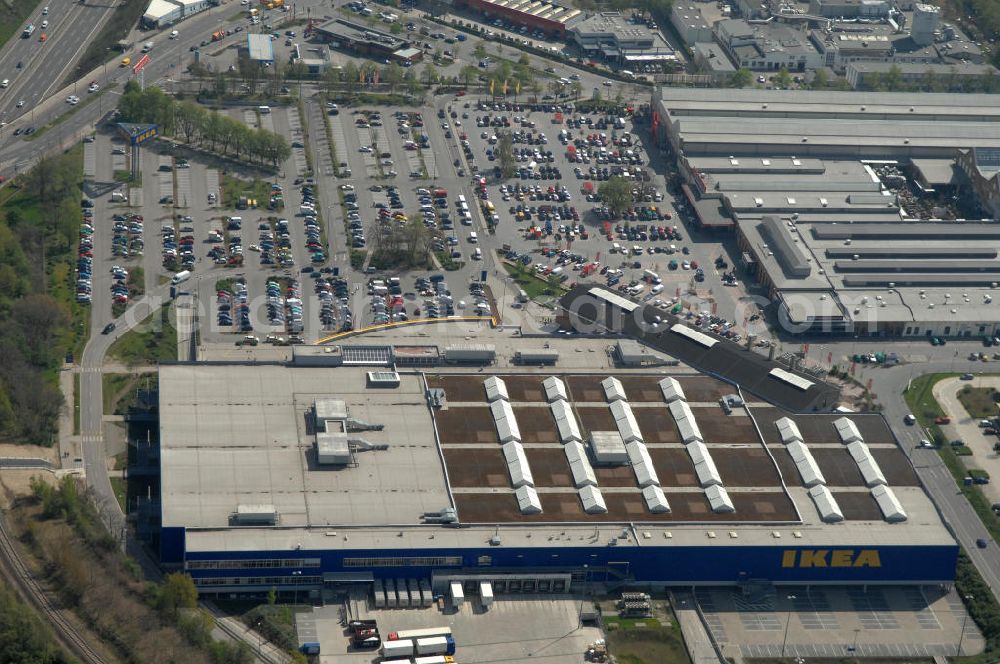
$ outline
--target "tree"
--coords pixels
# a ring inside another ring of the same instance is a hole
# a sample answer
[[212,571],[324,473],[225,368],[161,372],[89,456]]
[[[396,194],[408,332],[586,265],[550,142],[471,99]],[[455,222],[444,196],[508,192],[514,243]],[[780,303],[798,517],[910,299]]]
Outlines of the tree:
[[886,89],[890,91],[897,91],[901,89],[902,85],[902,71],[898,65],[893,64],[886,73],[883,78],[883,82]]
[[428,87],[434,84],[438,78],[438,73],[436,67],[431,63],[427,63],[423,69],[422,74],[422,78],[424,82]]
[[581,81],[573,81],[571,85],[571,94],[574,99],[579,99],[581,96],[583,87]]
[[613,176],[601,184],[598,189],[598,194],[610,210],[613,216],[617,218],[626,209],[632,205],[632,194],[630,182],[621,176]]
[[394,22],[390,27],[390,31],[393,35],[397,35],[401,34],[404,30],[403,25],[398,22]]
[[191,576],[185,573],[177,572],[166,575],[158,589],[155,598],[155,606],[167,615],[174,616],[181,609],[196,608],[198,592]]
[[487,50],[483,41],[479,41],[476,45],[474,49],[473,53],[478,60],[481,60],[485,58],[487,54]]
[[791,86],[792,78],[786,67],[782,67],[775,76],[774,79],[776,86],[782,89],[787,89]]
[[357,65],[353,61],[349,61],[343,65],[343,81],[349,86],[355,86],[360,80],[360,71]]
[[[391,62],[390,64],[383,68],[381,80],[389,86],[390,93],[394,93],[396,89],[403,80],[404,70],[402,66],[395,62]],[[393,24],[398,26],[398,23]]]
[[741,68],[732,74],[729,83],[731,87],[740,88],[750,86],[753,82],[753,74],[748,68]]
[[478,70],[475,66],[467,65],[460,70],[459,76],[466,86],[472,85],[472,82],[476,81],[479,75]]
[[496,157],[501,169],[502,178],[507,179],[513,177],[517,170],[516,161],[513,150],[513,140],[509,131],[501,131],[497,133],[497,139]]
[[829,83],[829,77],[825,68],[820,68],[815,71],[810,85],[812,89],[817,90],[823,89],[827,87]]

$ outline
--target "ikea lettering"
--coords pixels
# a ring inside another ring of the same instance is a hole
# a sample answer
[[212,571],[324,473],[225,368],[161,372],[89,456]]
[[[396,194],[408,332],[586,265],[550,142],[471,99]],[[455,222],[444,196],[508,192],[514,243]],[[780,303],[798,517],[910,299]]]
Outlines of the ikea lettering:
[[878,550],[829,549],[803,550],[787,550],[783,551],[782,568],[841,568],[848,567],[859,568],[863,567],[880,568],[881,562]]

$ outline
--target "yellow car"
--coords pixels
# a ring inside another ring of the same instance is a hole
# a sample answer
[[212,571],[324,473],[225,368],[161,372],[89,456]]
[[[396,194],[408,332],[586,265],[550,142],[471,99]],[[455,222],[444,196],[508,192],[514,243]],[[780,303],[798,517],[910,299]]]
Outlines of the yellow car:
[[131,59],[128,55],[121,60],[121,66],[127,66],[131,64]]

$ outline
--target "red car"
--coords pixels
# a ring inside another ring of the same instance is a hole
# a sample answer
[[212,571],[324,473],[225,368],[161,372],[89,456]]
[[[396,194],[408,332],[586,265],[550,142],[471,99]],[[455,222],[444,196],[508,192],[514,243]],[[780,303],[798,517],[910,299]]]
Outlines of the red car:
[[935,418],[935,424],[942,425],[949,424],[950,422],[950,417],[944,416],[940,416]]

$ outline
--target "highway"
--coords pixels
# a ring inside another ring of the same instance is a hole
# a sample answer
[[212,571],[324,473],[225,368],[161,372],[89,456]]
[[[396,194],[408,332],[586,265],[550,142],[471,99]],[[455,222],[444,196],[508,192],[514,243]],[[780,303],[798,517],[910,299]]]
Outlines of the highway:
[[[31,112],[40,100],[45,100],[65,78],[74,66],[115,6],[114,0],[93,0],[83,3],[66,0],[42,0],[26,22],[34,24],[36,32],[29,38],[21,38],[19,30],[0,50],[0,79],[10,79],[9,87],[0,91],[0,120],[8,123],[21,116],[31,116]],[[48,37],[44,43],[39,40],[43,32]],[[50,8],[47,15],[41,14],[44,6]],[[46,19],[50,24],[44,29],[40,26]],[[79,89],[86,95],[86,84]],[[25,102],[21,108],[16,107],[19,101]]]

